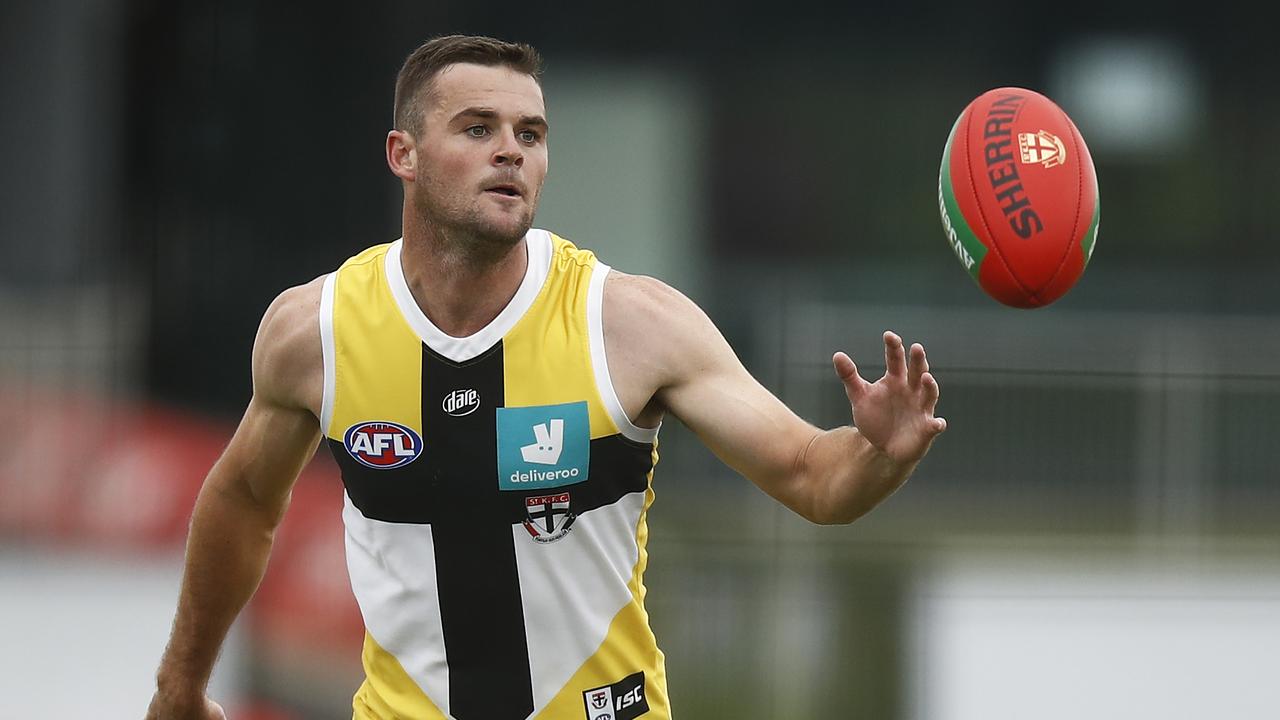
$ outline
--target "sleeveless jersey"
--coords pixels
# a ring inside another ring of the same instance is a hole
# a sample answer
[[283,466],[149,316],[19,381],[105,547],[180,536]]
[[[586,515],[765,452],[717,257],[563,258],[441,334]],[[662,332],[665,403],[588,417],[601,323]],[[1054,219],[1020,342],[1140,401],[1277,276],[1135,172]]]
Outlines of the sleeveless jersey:
[[419,310],[400,265],[401,241],[373,247],[350,259],[325,279],[319,308],[325,376],[321,425],[343,478],[345,543],[350,580],[366,626],[362,659],[366,678],[353,699],[354,718],[365,720],[456,718],[466,720],[669,718],[664,662],[648,624],[642,580],[658,431],[631,424],[611,385],[601,325],[603,285],[610,268],[557,235],[533,229],[525,236],[529,268],[512,301],[489,325],[466,339],[446,336]]

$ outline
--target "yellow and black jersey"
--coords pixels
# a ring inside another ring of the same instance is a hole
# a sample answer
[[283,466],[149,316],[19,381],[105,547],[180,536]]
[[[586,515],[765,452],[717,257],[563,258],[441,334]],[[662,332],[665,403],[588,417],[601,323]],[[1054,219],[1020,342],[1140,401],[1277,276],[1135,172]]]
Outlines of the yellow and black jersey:
[[529,263],[523,282],[506,308],[486,327],[468,338],[447,337],[417,306],[401,270],[401,241],[371,248],[347,261],[324,281],[320,311],[325,380],[321,424],[345,484],[346,553],[352,586],[367,628],[363,657],[366,678],[353,699],[355,719],[450,718],[465,720],[669,718],[664,662],[648,624],[642,580],[658,431],[631,424],[614,393],[604,350],[600,311],[607,266],[553,233],[532,229],[525,238]]

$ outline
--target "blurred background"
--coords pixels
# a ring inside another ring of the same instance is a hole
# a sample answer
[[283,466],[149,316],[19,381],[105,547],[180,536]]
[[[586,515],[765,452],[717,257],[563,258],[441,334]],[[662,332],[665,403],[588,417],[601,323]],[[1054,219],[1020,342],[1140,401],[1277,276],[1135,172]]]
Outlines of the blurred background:
[[[234,0],[7,0],[0,20],[0,508],[0,717],[142,717],[175,607],[190,503],[250,397],[249,353],[260,316],[277,292],[330,271],[359,249],[399,237],[400,190],[382,158],[397,69],[413,47],[434,34],[473,32],[533,43],[544,52],[553,162],[537,223],[594,250],[618,269],[660,276],[701,303],[755,374],[801,415],[826,428],[849,422],[848,405],[828,362],[835,349],[850,351],[866,376],[884,371],[879,334],[888,327],[927,346],[950,427],[905,488],[869,516],[848,527],[811,527],[727,469],[673,418],[662,429],[646,586],[677,718],[942,718],[1280,718],[1280,408],[1280,251],[1275,220],[1280,179],[1280,59],[1267,24],[1233,6],[1089,7],[852,3],[786,5],[561,3],[555,9],[419,2],[285,4]],[[938,222],[936,184],[942,148],[955,117],[974,96],[1005,84],[1029,87],[1053,97],[1078,124],[1097,164],[1103,222],[1092,264],[1072,293],[1045,310],[1015,311],[986,298],[954,259]],[[325,449],[301,477],[264,583],[225,648],[212,690],[237,719],[349,718],[362,631],[342,559],[341,482]]]

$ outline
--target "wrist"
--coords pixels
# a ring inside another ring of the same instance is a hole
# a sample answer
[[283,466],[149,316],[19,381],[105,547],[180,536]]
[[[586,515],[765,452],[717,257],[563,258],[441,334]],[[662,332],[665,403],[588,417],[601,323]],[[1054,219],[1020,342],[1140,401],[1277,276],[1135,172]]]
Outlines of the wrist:
[[863,441],[868,465],[873,471],[873,475],[882,480],[887,480],[900,476],[904,477],[909,475],[919,460],[907,460],[899,459],[874,443],[855,426],[851,429]]
[[156,677],[157,694],[176,700],[186,698],[203,699],[207,688],[208,678],[207,674],[187,672],[173,667],[162,667]]

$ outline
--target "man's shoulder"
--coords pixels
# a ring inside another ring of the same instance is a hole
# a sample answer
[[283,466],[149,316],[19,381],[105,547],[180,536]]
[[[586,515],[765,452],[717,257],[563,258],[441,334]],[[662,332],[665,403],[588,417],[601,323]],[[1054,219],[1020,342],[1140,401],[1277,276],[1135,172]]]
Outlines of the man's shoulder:
[[379,264],[395,244],[403,241],[400,239],[395,241],[381,243],[369,246],[349,257],[338,266],[337,270],[340,271],[358,267],[373,268]]
[[596,255],[591,249],[577,245],[574,241],[553,231],[533,228],[528,231],[525,237],[532,257],[536,247],[545,247],[549,246],[553,265],[560,265],[564,267],[573,266],[583,268],[591,266],[596,263],[598,259]]
[[300,392],[296,386],[323,369],[319,317],[320,307],[326,275],[322,275],[306,283],[288,288],[275,297],[264,314],[255,341],[253,356],[253,371],[256,390],[264,391],[281,399],[301,398],[312,393]]
[[604,285],[604,295],[605,303],[627,312],[638,312],[657,315],[685,312],[695,309],[696,305],[683,294],[663,281],[651,276],[627,273],[611,268]]
[[606,267],[608,272],[603,284],[603,301],[606,308],[615,311],[611,315],[641,313],[639,319],[655,316],[678,317],[689,313],[702,314],[701,309],[685,295],[662,280],[648,275],[627,273],[609,265],[589,247],[577,245],[574,241],[553,231],[532,228],[529,233],[545,233],[551,240],[552,254],[563,261],[583,266],[592,265]]
[[312,319],[316,318],[327,274],[317,277],[305,283],[287,288],[278,294],[264,313],[264,324],[270,321],[282,324],[299,319],[304,315],[310,315]]
[[612,270],[605,280],[603,304],[604,331],[612,346],[627,352],[641,353],[660,362],[677,362],[686,355],[691,344],[701,342],[714,327],[709,317],[696,303],[678,290],[657,278]]

